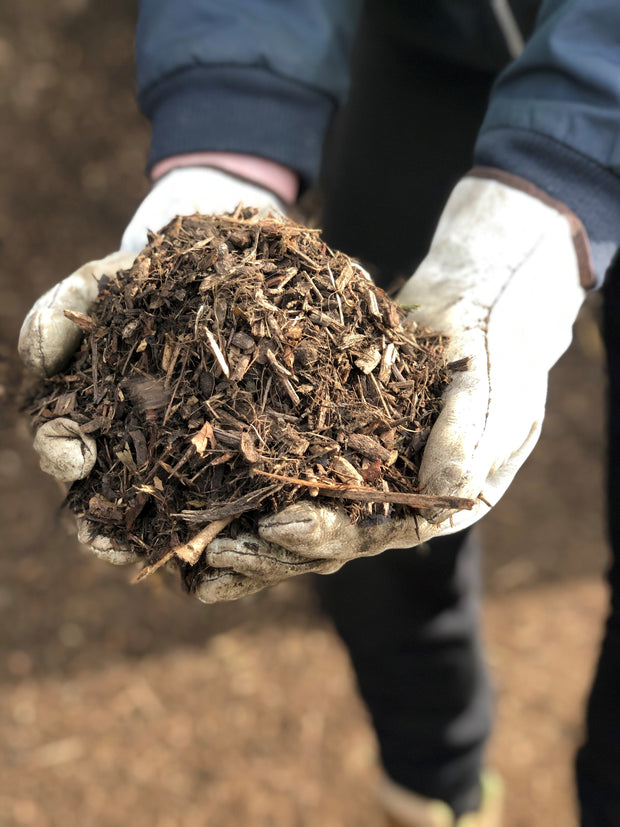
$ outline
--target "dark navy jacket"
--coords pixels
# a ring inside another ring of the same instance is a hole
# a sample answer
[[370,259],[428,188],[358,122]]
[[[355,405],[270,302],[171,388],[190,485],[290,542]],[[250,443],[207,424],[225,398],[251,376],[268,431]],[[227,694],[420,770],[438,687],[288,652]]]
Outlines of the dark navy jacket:
[[[587,229],[599,281],[620,244],[620,0],[368,0],[378,5],[387,25],[405,26],[415,48],[494,72],[500,71],[477,142],[474,162],[520,175],[567,205],[581,218]],[[153,134],[149,165],[171,155],[204,150],[241,152],[270,158],[295,169],[306,186],[317,178],[326,127],[347,93],[349,53],[362,0],[141,0],[137,32],[138,99],[142,109],[152,122]]]

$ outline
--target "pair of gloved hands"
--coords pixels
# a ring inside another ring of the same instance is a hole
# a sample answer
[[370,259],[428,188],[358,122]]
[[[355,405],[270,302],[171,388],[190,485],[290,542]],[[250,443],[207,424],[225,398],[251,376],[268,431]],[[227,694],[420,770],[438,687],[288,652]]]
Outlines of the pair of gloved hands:
[[[570,343],[573,323],[584,297],[569,218],[560,209],[512,185],[470,175],[459,182],[446,204],[428,255],[397,297],[403,304],[418,306],[411,316],[418,322],[449,335],[447,360],[469,359],[469,370],[455,373],[445,395],[444,406],[425,448],[419,476],[425,493],[480,498],[472,511],[426,513],[425,518],[392,520],[369,527],[352,525],[343,510],[302,501],[260,521],[258,537],[216,538],[205,548],[210,571],[197,586],[196,596],[206,603],[239,598],[299,573],[331,573],[355,557],[374,555],[393,547],[410,547],[469,526],[499,500],[538,439],[543,419],[549,370]],[[146,243],[146,229],[158,230],[177,214],[230,212],[239,204],[284,212],[284,205],[270,191],[217,169],[201,167],[176,168],[158,181],[140,206],[124,234],[119,252],[85,265],[39,299],[24,320],[18,348],[24,361],[42,374],[51,375],[60,370],[80,341],[79,329],[63,315],[66,308],[86,313],[97,296],[99,279],[128,266]],[[34,440],[44,471],[68,482],[88,475],[96,460],[96,443],[73,424],[58,418],[41,427]],[[84,517],[78,521],[78,538],[98,555],[117,565],[135,561],[135,554],[98,534]]]

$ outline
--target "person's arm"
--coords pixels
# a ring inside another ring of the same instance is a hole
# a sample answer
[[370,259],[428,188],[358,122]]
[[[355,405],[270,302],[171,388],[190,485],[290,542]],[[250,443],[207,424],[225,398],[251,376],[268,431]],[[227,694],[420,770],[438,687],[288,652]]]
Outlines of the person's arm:
[[146,242],[146,229],[158,229],[176,214],[232,210],[240,200],[249,206],[263,206],[269,200],[283,212],[317,178],[325,133],[334,113],[346,95],[348,83],[348,59],[361,0],[291,0],[285,4],[271,0],[233,0],[225,5],[209,0],[177,0],[141,0],[136,38],[138,102],[153,126],[147,170],[154,187],[137,210],[122,239],[122,249],[140,249]]
[[531,184],[567,206],[581,221],[587,231],[595,280],[599,285],[620,244],[620,48],[620,4],[614,0],[544,0],[534,32],[521,54],[500,76],[492,92],[487,113],[475,147],[475,164],[508,172]]
[[149,171],[167,159],[197,152],[221,152],[264,157],[296,172],[303,189],[315,180],[318,173],[325,133],[333,114],[346,96],[348,81],[348,60],[361,0],[231,0],[225,4],[208,0],[141,0],[136,37],[138,100],[142,110],[152,123],[153,132],[148,164]]

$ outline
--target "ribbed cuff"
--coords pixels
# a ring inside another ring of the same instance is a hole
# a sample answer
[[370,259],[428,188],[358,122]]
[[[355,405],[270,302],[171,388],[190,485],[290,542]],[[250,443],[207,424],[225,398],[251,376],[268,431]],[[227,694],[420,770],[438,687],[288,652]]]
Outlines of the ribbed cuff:
[[482,166],[493,167],[518,176],[530,182],[552,198],[566,205],[584,225],[588,238],[592,265],[596,286],[603,284],[606,273],[620,246],[620,177],[575,150],[540,133],[507,127],[486,130],[479,136],[475,149],[475,163]]
[[335,101],[309,88],[257,67],[220,66],[212,67],[197,66],[174,75],[139,95],[140,108],[152,122],[153,132],[147,170],[162,159],[179,154],[206,151],[217,151],[260,156],[279,163],[298,172],[304,189],[316,180],[320,166],[324,136],[336,106]]

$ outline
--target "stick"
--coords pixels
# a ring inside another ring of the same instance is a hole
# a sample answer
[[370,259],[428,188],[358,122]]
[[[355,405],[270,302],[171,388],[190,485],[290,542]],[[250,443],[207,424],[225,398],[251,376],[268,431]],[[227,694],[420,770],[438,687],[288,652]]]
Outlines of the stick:
[[170,549],[154,564],[144,567],[131,583],[137,584],[152,574],[175,555],[191,565],[195,565],[206,547],[234,518],[230,517],[225,519],[214,521],[206,526],[186,543],[177,546]]
[[173,514],[172,516],[178,516],[187,522],[201,523],[207,521],[221,520],[237,516],[247,511],[255,509],[260,503],[264,499],[283,487],[277,484],[273,484],[248,493],[231,502],[215,504],[209,508],[194,511],[185,510],[179,514]]
[[395,450],[389,450],[382,445],[378,440],[370,436],[362,434],[352,433],[347,435],[347,441],[349,446],[354,450],[371,460],[378,460],[389,466],[393,465],[398,458],[398,452]]
[[211,349],[215,357],[226,377],[229,378],[230,374],[229,367],[223,354],[210,330],[205,325],[204,329]]
[[287,483],[318,489],[321,495],[367,503],[390,503],[406,505],[419,508],[431,508],[435,507],[471,510],[477,502],[473,499],[450,496],[432,495],[427,495],[420,493],[382,492],[368,487],[333,484],[327,484],[315,479],[311,481],[274,474],[257,469],[253,469],[253,473]]
[[191,565],[195,564],[206,547],[225,527],[229,525],[233,518],[229,517],[224,519],[214,521],[204,528],[189,541],[173,549],[173,553],[180,558]]

